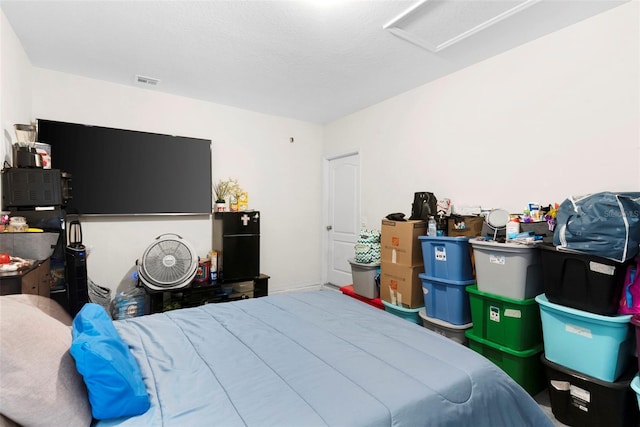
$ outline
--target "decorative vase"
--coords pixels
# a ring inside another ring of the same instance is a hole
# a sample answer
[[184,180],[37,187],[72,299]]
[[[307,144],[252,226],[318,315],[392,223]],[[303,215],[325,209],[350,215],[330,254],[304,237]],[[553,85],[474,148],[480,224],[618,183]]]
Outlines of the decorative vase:
[[216,201],[215,206],[215,212],[224,212],[226,209],[226,202],[222,201]]

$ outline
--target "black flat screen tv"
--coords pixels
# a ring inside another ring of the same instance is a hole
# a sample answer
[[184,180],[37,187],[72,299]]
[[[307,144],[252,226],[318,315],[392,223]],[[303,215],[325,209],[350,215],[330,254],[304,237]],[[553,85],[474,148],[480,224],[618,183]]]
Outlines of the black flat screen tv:
[[200,139],[47,120],[37,119],[37,141],[50,144],[52,167],[71,174],[71,198],[66,207],[67,212],[88,215],[212,214],[211,140]]

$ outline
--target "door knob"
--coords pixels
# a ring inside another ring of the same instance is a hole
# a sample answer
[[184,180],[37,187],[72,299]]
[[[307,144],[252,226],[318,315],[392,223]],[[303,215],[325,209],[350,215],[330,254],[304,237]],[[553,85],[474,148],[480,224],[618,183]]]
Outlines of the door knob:
[[328,231],[332,230],[332,226],[331,225],[327,225],[329,226],[326,226],[326,228]]

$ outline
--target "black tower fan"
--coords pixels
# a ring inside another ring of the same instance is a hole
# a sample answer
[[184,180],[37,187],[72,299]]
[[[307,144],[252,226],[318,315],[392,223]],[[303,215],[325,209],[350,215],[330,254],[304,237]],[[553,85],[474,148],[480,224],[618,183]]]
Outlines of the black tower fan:
[[68,243],[65,249],[65,266],[67,283],[69,295],[69,312],[73,318],[78,313],[85,303],[89,302],[88,293],[88,280],[86,262],[86,249],[82,242],[82,233],[79,221],[75,220],[70,222],[67,230],[68,234]]

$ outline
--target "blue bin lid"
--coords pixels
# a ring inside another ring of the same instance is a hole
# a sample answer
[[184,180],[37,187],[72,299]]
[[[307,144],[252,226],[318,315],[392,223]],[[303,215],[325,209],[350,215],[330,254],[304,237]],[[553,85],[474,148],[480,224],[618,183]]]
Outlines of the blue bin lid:
[[472,238],[471,237],[461,236],[453,237],[455,236],[433,236],[422,235],[418,236],[419,241],[420,240],[448,241],[468,241]]
[[424,273],[419,273],[419,278],[431,282],[437,282],[446,284],[451,285],[457,285],[466,286],[476,284],[476,279],[464,280],[452,280],[440,278],[429,276]]

